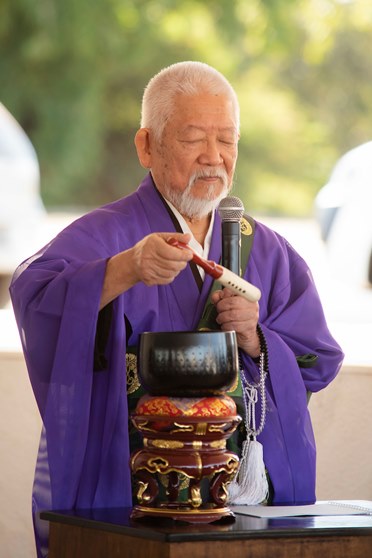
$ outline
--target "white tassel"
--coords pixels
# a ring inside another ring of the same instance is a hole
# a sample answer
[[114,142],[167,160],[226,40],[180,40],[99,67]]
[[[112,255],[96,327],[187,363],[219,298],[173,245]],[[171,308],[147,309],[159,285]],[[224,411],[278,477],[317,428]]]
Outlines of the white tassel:
[[260,442],[255,439],[252,440],[248,439],[242,443],[242,454],[237,474],[235,478],[228,487],[228,500],[229,504],[242,505],[254,505],[262,503],[268,496],[269,490],[263,457],[263,448]]
[[[260,442],[257,441],[257,437],[262,431],[264,427],[266,418],[266,398],[265,381],[267,373],[265,370],[265,353],[267,354],[266,340],[260,335],[260,345],[265,347],[260,353],[260,376],[259,383],[255,385],[249,384],[242,370],[241,373],[245,411],[245,423],[247,438],[242,445],[242,453],[237,473],[234,479],[228,487],[228,503],[239,505],[256,505],[264,502],[269,497],[269,489],[263,456],[263,448]],[[256,430],[256,405],[259,393],[259,389],[261,396],[261,414],[259,426]]]

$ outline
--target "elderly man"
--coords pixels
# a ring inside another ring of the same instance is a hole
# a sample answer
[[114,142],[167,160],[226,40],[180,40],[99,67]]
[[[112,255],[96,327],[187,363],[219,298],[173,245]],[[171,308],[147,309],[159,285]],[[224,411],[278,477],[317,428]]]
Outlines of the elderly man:
[[[12,282],[11,293],[30,377],[43,422],[43,428],[34,485],[34,514],[41,508],[74,508],[128,506],[132,503],[130,478],[126,362],[127,347],[136,345],[141,331],[196,330],[213,282],[190,262],[192,253],[167,244],[170,236],[189,244],[200,254],[218,262],[221,254],[221,223],[215,209],[231,188],[237,156],[239,133],[239,108],[234,90],[221,74],[207,65],[196,62],[183,62],[164,69],[149,82],[143,97],[141,129],[136,134],[135,142],[140,163],[150,171],[135,193],[84,216],[65,229],[48,245],[18,268]],[[266,344],[269,367],[264,396],[266,415],[265,427],[259,437],[263,447],[264,462],[272,483],[274,503],[312,503],[315,498],[315,447],[307,405],[307,391],[315,392],[326,386],[337,374],[342,360],[342,352],[328,331],[319,299],[310,272],[304,261],[282,237],[256,221],[254,239],[249,262],[243,276],[262,290],[260,304],[235,296],[227,289],[215,292],[212,299],[217,308],[217,321],[222,330],[236,330],[244,382],[254,384],[258,375],[257,359]],[[46,534],[35,516],[39,556],[45,555]],[[311,368],[300,358],[310,353],[314,355]]]

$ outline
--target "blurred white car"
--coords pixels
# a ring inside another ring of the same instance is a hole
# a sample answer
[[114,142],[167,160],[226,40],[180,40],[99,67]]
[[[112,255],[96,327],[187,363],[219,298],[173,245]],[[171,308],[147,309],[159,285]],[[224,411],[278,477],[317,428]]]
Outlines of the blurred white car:
[[315,199],[315,208],[316,216],[320,225],[321,235],[327,246],[327,252],[332,270],[345,282],[363,286],[372,284],[372,140],[351,150],[341,157],[334,167],[328,182],[319,192]]
[[40,223],[44,218],[46,214],[40,195],[40,176],[38,158],[29,138],[21,127],[1,102],[0,104],[0,278],[2,295],[0,297],[4,297],[4,291],[7,285],[9,277],[21,260],[30,255],[30,250],[34,249],[33,240]]

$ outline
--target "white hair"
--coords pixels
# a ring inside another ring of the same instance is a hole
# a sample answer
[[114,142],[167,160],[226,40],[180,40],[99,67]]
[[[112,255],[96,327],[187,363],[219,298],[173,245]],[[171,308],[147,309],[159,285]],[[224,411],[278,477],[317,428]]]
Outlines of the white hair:
[[171,117],[174,107],[174,99],[177,94],[181,94],[191,96],[207,92],[213,94],[224,95],[232,101],[236,127],[239,132],[240,120],[240,111],[237,96],[233,88],[226,78],[218,71],[205,63],[194,61],[186,61],[173,64],[163,69],[151,79],[145,89],[142,101],[141,128],[149,128],[154,134],[158,141],[161,137],[165,127]]

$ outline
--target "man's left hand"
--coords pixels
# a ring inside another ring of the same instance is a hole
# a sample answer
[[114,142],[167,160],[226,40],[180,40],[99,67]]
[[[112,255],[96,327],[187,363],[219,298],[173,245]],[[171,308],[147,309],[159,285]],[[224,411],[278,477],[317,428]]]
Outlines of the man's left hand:
[[238,346],[246,352],[250,356],[254,358],[258,357],[260,353],[260,344],[257,332],[257,325],[259,317],[259,306],[258,302],[251,302],[240,296],[235,294],[227,288],[216,291],[212,294],[211,300],[216,306],[218,314],[216,320],[220,326],[222,331],[236,331]]

